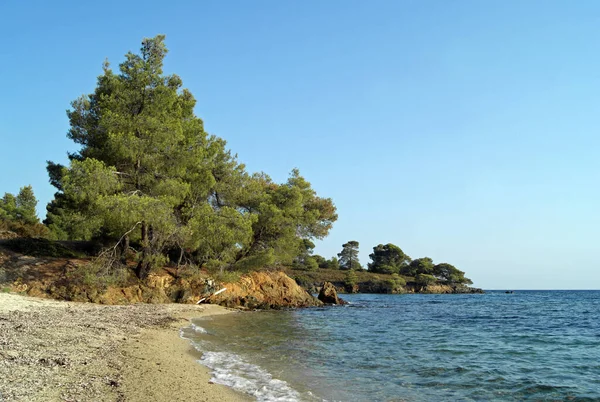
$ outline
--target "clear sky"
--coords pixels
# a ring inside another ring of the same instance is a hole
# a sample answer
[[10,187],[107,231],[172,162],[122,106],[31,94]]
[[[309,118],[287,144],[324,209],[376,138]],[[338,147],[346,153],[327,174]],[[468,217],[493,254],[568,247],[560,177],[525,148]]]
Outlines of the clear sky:
[[45,160],[66,163],[66,152],[76,148],[66,137],[68,126],[65,111],[75,97],[92,92],[104,58],[118,66],[127,50],[138,51],[141,39],[163,33],[167,35],[166,73],[177,73],[199,101],[196,110],[209,132],[223,137],[251,171],[262,171],[283,182],[291,169],[297,166],[321,196],[333,197],[340,216],[327,240],[318,243],[317,252],[327,257],[337,254],[346,240],[359,240],[363,265],[375,244],[395,243],[413,258],[431,256],[435,262],[452,262],[483,288],[600,289],[600,185],[600,1],[448,1],[401,0],[175,1],[34,1],[2,0],[0,6],[0,193],[18,191],[21,186],[31,184],[40,201],[39,212],[41,219],[54,191],[46,179]]

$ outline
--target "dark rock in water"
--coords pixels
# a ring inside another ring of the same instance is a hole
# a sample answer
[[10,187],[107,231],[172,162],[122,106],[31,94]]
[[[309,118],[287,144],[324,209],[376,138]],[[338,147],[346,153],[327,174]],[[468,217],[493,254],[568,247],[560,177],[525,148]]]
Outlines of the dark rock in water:
[[319,300],[326,304],[337,304],[339,305],[346,304],[346,302],[339,298],[335,286],[330,282],[325,282],[321,288],[318,297]]

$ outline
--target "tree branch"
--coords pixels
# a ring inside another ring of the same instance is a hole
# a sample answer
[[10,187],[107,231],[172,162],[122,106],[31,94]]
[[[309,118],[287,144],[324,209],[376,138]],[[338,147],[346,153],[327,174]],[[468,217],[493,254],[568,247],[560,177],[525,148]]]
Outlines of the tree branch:
[[135,224],[131,229],[124,233],[116,244],[112,247],[107,249],[98,255],[99,258],[105,255],[110,252],[114,255],[118,246],[119,246],[125,237],[131,233],[136,229],[136,227],[142,223],[143,222],[139,221],[135,223]]

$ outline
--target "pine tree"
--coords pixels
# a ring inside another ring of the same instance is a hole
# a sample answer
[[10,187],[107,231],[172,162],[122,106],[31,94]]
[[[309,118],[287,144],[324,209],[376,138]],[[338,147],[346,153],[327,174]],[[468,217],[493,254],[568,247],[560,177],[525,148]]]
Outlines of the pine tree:
[[58,192],[48,208],[47,223],[56,238],[75,238],[88,239],[100,236],[118,241],[124,253],[132,242],[139,243],[137,273],[140,278],[145,278],[152,267],[165,263],[167,250],[179,249],[179,262],[185,257],[200,265],[250,267],[291,262],[299,252],[299,244],[304,239],[326,236],[337,216],[331,199],[318,198],[308,182],[295,169],[287,183],[278,185],[264,174],[250,175],[227,149],[225,141],[205,133],[202,120],[194,115],[195,100],[177,75],[163,75],[163,61],[167,52],[163,35],[143,40],[140,54],[128,53],[116,74],[106,62],[94,93],[75,100],[68,114],[70,125],[68,137],[81,146],[79,152],[70,155],[70,165],[65,167],[49,162],[48,173]]
[[373,248],[373,253],[369,255],[372,261],[368,266],[369,271],[376,273],[392,274],[401,272],[411,261],[410,257],[405,254],[398,246],[389,243],[385,245],[381,244]]
[[340,270],[358,270],[362,269],[358,259],[359,245],[359,241],[350,241],[342,245],[343,249],[339,254],[338,252]]

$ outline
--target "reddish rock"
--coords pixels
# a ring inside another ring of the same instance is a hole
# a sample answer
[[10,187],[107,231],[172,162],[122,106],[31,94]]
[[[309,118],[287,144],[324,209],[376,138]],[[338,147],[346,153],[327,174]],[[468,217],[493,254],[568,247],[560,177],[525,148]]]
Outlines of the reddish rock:
[[226,283],[222,286],[228,289],[227,290],[215,296],[210,297],[210,304],[219,304],[228,307],[239,307],[247,309],[271,309],[297,307],[309,307],[322,305],[322,303],[311,295],[283,272],[253,272],[243,276],[237,283]]
[[325,282],[321,288],[318,297],[319,300],[326,304],[334,304],[339,305],[346,304],[346,302],[339,298],[335,286],[330,282]]

